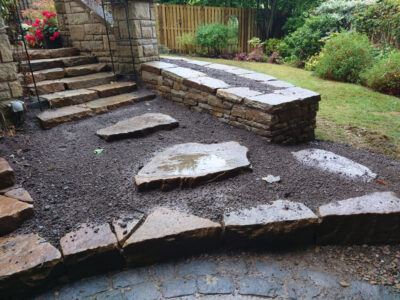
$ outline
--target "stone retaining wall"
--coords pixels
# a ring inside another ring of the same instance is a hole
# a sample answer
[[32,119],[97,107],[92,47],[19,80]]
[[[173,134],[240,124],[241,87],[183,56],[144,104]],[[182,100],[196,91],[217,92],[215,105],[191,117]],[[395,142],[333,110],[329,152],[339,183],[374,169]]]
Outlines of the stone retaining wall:
[[[266,94],[246,88],[232,87],[220,80],[208,77],[203,73],[164,62],[151,62],[142,65],[142,79],[147,88],[155,90],[160,96],[199,111],[204,111],[214,115],[221,121],[237,127],[249,130],[262,137],[269,142],[286,143],[310,141],[315,138],[314,130],[316,126],[316,117],[320,95],[311,91],[299,88],[280,81],[269,81],[270,85],[282,86],[282,88]],[[253,72],[255,77],[269,76]]]

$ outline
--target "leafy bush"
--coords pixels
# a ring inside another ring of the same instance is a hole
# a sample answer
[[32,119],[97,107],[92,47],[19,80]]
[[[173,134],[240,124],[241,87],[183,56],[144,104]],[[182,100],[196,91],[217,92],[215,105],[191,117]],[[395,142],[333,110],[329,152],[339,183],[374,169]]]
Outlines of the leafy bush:
[[275,52],[280,53],[280,48],[281,40],[280,40],[276,38],[272,38],[270,39],[269,39],[264,42],[265,44],[265,53],[268,55],[270,55]]
[[321,78],[354,83],[360,81],[360,73],[367,68],[371,66],[373,59],[373,50],[368,38],[365,34],[350,32],[343,32],[332,37],[326,44],[323,50],[322,49],[323,54],[321,58],[315,66],[315,73]]
[[262,42],[260,38],[256,37],[254,37],[248,41],[248,44],[253,48],[261,47],[264,46],[265,42]]
[[[195,39],[197,44],[202,47],[207,49],[209,55],[213,54],[218,55],[233,42],[234,37],[237,30],[236,26],[230,26],[217,23],[203,25],[198,28],[195,34]],[[236,36],[237,39],[237,33]]]
[[338,32],[340,29],[339,22],[335,19],[329,17],[325,15],[320,16],[311,16],[308,18],[303,26],[285,38],[285,42],[287,45],[291,54],[301,59],[307,59],[311,56],[319,53],[322,48],[324,44],[323,38],[327,38],[334,32]]
[[184,53],[189,53],[195,50],[196,44],[196,40],[194,34],[190,33],[185,33],[180,37],[178,39],[178,43]]
[[388,57],[379,59],[375,62],[373,66],[362,73],[361,76],[364,84],[373,89],[377,91],[397,96],[400,96],[400,51],[396,51],[391,53]]

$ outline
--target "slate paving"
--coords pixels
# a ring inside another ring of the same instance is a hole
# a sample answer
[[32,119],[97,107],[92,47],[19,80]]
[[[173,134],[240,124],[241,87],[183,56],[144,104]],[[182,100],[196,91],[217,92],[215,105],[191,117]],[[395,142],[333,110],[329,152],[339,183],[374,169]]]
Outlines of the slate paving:
[[46,300],[55,299],[89,299],[93,300],[108,299],[183,299],[187,300],[202,299],[325,299],[375,299],[396,300],[400,299],[400,295],[394,294],[384,287],[353,280],[349,280],[350,287],[342,287],[339,283],[342,279],[334,275],[318,271],[293,267],[289,267],[280,261],[265,261],[259,258],[254,259],[251,255],[238,257],[229,255],[217,258],[212,255],[207,257],[197,257],[190,260],[180,260],[142,268],[135,268],[114,273],[110,273],[81,280],[52,290],[42,295],[32,299],[42,299]]

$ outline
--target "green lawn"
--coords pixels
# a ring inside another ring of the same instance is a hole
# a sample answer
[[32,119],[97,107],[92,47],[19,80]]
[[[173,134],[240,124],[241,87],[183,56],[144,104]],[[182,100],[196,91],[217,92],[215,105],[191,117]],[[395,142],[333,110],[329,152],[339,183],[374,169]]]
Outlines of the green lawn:
[[283,65],[277,65],[264,63],[246,62],[219,59],[197,58],[196,59],[231,65],[271,75],[300,87],[316,91],[322,95],[317,120],[317,138],[343,143],[385,154],[400,160],[400,99],[375,92],[359,85],[323,80],[316,77],[311,72]]

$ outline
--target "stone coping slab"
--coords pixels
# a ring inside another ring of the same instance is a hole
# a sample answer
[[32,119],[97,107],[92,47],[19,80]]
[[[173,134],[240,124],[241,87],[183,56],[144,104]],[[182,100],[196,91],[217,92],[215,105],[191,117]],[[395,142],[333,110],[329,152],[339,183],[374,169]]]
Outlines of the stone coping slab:
[[244,104],[248,106],[253,108],[260,109],[267,112],[271,111],[277,108],[277,107],[281,107],[282,104],[291,103],[297,100],[300,100],[300,98],[292,96],[288,96],[270,93],[271,94],[266,94],[248,97],[244,99]]
[[188,86],[196,89],[214,94],[215,94],[217,89],[225,89],[229,87],[229,85],[224,82],[224,81],[206,76],[202,77],[193,78],[185,79],[183,83]]
[[[238,67],[223,64],[214,63],[206,65],[207,68],[211,68],[212,69],[224,71],[229,70],[235,69]],[[191,63],[191,60],[187,60],[187,62]]]
[[179,122],[167,115],[159,113],[148,113],[140,116],[134,117],[127,120],[121,121],[112,126],[98,130],[96,134],[105,140],[110,141],[123,138],[134,137],[139,137],[144,136],[159,130],[170,130],[179,126]]
[[234,175],[243,171],[250,169],[250,163],[247,158],[248,149],[236,142],[228,142],[217,144],[207,144],[191,143],[172,146],[154,157],[148,164],[143,167],[135,177],[135,181],[139,189],[159,188],[166,190],[176,187],[193,187],[202,183],[210,182],[215,180]]
[[163,68],[161,72],[161,74],[167,77],[169,77],[177,81],[182,83],[185,79],[197,78],[198,77],[206,76],[206,74],[193,70],[189,68],[177,67],[173,68]]
[[141,65],[142,72],[143,71],[145,71],[157,74],[161,74],[161,70],[171,68],[175,68],[179,66],[172,64],[158,61],[154,61],[152,62],[148,62]]
[[0,157],[0,189],[3,189],[14,185],[15,181],[15,177],[13,169],[10,166],[6,159]]
[[310,167],[317,168],[330,173],[337,174],[343,177],[354,180],[359,180],[369,182],[376,178],[377,174],[373,173],[370,169],[360,164],[342,156],[335,154],[335,153],[320,149],[307,149],[292,153],[295,158],[301,163],[305,165]]
[[261,95],[263,93],[256,91],[248,89],[250,88],[244,87],[236,87],[232,88],[224,89],[219,89],[217,92],[217,96],[224,99],[237,103],[242,103],[245,98],[249,98]]
[[16,229],[26,220],[33,216],[34,211],[33,210],[33,205],[19,201],[16,199],[0,195],[0,236],[11,232]]
[[269,85],[271,80],[276,80],[276,78],[272,76],[261,73],[253,72],[252,73],[238,74],[238,76],[253,80],[260,82],[267,82]]

